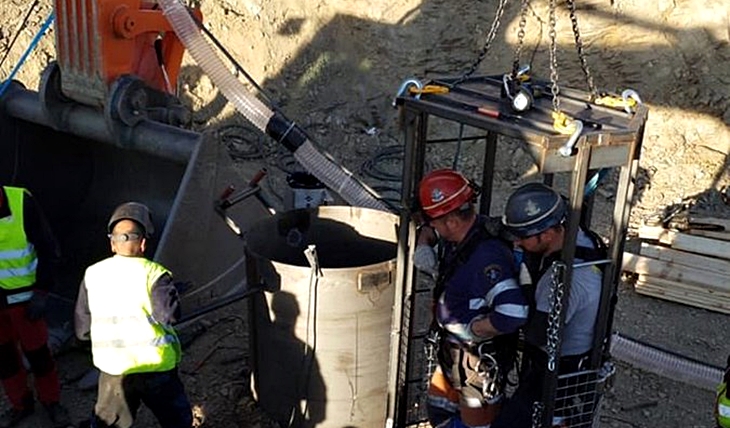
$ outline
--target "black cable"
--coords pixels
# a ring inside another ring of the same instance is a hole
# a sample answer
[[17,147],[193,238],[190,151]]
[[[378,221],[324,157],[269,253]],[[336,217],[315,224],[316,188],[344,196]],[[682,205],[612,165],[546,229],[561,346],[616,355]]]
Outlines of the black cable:
[[384,181],[401,181],[402,177],[400,174],[387,171],[387,170],[382,167],[383,162],[403,162],[404,151],[403,147],[398,145],[394,145],[390,146],[387,146],[377,151],[373,156],[361,164],[361,172],[369,177]]
[[39,0],[35,0],[29,9],[24,18],[21,24],[3,56],[3,57],[0,61],[0,70],[5,61],[12,49],[18,38],[20,33],[26,26],[31,14],[39,2]]
[[249,127],[244,125],[233,124],[221,127],[217,130],[218,140],[225,145],[230,157],[234,160],[257,160],[268,156],[262,136],[258,130],[254,130]]

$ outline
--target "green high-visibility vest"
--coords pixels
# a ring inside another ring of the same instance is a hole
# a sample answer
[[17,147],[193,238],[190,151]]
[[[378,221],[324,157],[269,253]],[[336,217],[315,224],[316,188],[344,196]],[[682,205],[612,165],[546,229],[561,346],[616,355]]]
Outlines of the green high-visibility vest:
[[717,393],[716,408],[715,410],[717,422],[719,427],[724,428],[730,428],[730,399],[726,396],[727,384],[723,381],[717,388]]
[[117,375],[145,372],[158,372],[170,370],[177,366],[181,357],[181,350],[178,338],[172,326],[164,325],[153,318],[151,292],[153,284],[164,274],[169,272],[163,266],[142,257],[128,257],[116,255],[87,268],[84,279],[88,297],[88,304],[91,315],[91,332],[93,364],[106,374]]
[[30,286],[36,282],[37,257],[35,249],[32,243],[28,242],[24,228],[24,212],[23,203],[25,193],[29,193],[26,189],[11,187],[4,187],[11,215],[0,219],[0,288],[7,290],[12,290]]

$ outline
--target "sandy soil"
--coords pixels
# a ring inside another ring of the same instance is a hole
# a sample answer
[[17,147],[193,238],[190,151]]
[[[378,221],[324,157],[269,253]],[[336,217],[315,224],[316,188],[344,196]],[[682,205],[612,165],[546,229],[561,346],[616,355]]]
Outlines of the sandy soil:
[[[390,186],[394,183],[376,179],[362,166],[384,148],[400,142],[396,115],[390,103],[400,83],[411,75],[421,79],[460,75],[473,63],[490,27],[495,12],[495,1],[459,0],[444,1],[430,0],[204,0],[199,2],[209,28],[286,114],[308,131],[318,144],[371,185]],[[597,87],[608,92],[634,88],[651,108],[642,153],[640,178],[632,217],[632,226],[673,204],[689,203],[716,216],[730,217],[730,210],[722,197],[730,180],[728,173],[730,140],[730,7],[725,0],[578,0],[581,35]],[[189,343],[182,368],[193,402],[202,406],[209,426],[259,426],[268,424],[248,395],[244,373],[245,341],[233,309],[207,320],[212,328]],[[622,285],[614,328],[624,333],[715,365],[722,365],[730,349],[726,316],[639,296],[628,285]],[[603,425],[615,427],[711,427],[713,394],[622,366],[602,417]],[[180,97],[194,109],[197,130],[245,123],[191,59],[186,57],[180,83]],[[41,1],[25,27],[19,28],[30,3],[24,0],[5,0],[0,5],[0,53],[4,54],[20,28],[20,36],[0,69],[0,78],[6,78],[52,8],[48,0]],[[79,390],[77,382],[89,365],[85,354],[72,350],[59,358],[64,383],[63,398],[77,420],[88,414],[95,392]],[[519,1],[507,6],[497,37],[479,72],[498,74],[510,69],[517,37]],[[525,42],[529,53],[534,47],[533,75],[549,77],[547,0],[535,0],[528,16]],[[560,82],[565,86],[585,88],[564,3],[560,2],[557,27]],[[533,175],[523,151],[501,148],[497,190],[502,191]],[[52,31],[32,54],[15,77],[29,87],[36,87],[41,69],[54,57]],[[266,155],[262,162],[272,168],[266,191],[280,204],[287,162],[269,140],[261,139]],[[475,145],[464,147],[459,160],[462,169],[473,174],[481,163],[481,149]],[[450,165],[454,149],[439,147],[428,152],[433,165]],[[599,202],[610,203],[613,189],[610,180],[599,189]],[[155,426],[148,414],[143,414],[138,426]],[[222,343],[220,352],[208,355],[212,343]],[[42,417],[23,426],[42,426]],[[596,217],[605,226],[608,218]]]

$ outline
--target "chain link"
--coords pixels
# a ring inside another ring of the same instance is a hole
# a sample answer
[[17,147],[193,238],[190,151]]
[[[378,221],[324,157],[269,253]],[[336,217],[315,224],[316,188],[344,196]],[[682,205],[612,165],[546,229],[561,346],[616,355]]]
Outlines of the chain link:
[[532,408],[532,423],[531,428],[540,428],[543,426],[542,421],[542,416],[544,407],[543,403],[539,402],[534,402]]
[[515,51],[512,70],[512,80],[517,79],[517,75],[520,67],[520,60],[522,52],[524,46],[525,30],[527,18],[527,14],[530,6],[530,0],[522,0],[521,3],[520,20],[517,34],[518,38],[518,42]]
[[501,19],[503,15],[506,4],[508,0],[500,0],[496,14],[489,31],[484,45],[480,51],[477,58],[474,62],[462,76],[453,83],[453,85],[457,85],[463,82],[473,74],[489,52],[491,45],[496,36],[498,29],[501,24]]
[[426,367],[424,377],[423,391],[427,391],[430,385],[431,379],[438,366],[438,354],[440,343],[440,333],[436,330],[431,330],[426,337],[424,341],[424,351],[426,362]]
[[553,110],[560,113],[559,88],[558,83],[557,50],[556,17],[555,15],[556,11],[556,0],[549,0],[549,27],[550,49],[550,73]]
[[591,71],[588,65],[586,55],[583,46],[583,44],[579,29],[576,11],[575,0],[566,0],[570,13],[570,17],[575,40],[575,44],[582,70],[585,76],[588,89],[593,99],[597,98],[597,92]]
[[560,321],[562,310],[564,290],[564,283],[566,264],[560,261],[555,261],[552,266],[551,283],[549,294],[549,299],[550,309],[548,317],[548,321],[546,351],[548,358],[548,369],[551,373],[556,370],[556,363],[558,359],[558,345]]

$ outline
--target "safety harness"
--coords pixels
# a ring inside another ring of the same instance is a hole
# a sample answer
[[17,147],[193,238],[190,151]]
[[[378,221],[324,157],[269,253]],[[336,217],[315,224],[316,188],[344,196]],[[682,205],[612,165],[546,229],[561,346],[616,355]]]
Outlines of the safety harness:
[[[435,304],[433,321],[427,341],[426,354],[437,358],[440,363],[446,367],[454,367],[454,350],[459,347],[458,358],[463,358],[461,366],[469,365],[470,370],[461,367],[450,375],[455,383],[467,385],[481,392],[482,400],[488,404],[494,404],[501,399],[507,373],[515,363],[518,337],[518,333],[501,335],[475,344],[460,343],[458,345],[447,340],[442,327],[436,323]],[[444,291],[448,279],[462,266],[467,262],[480,243],[490,239],[499,239],[507,245],[511,244],[500,235],[501,226],[498,219],[478,217],[478,223],[454,249],[448,260],[439,264],[439,272],[433,292],[434,302],[438,300]],[[444,251],[442,247],[438,258],[443,261]],[[435,366],[436,361],[430,361],[429,366]]]

